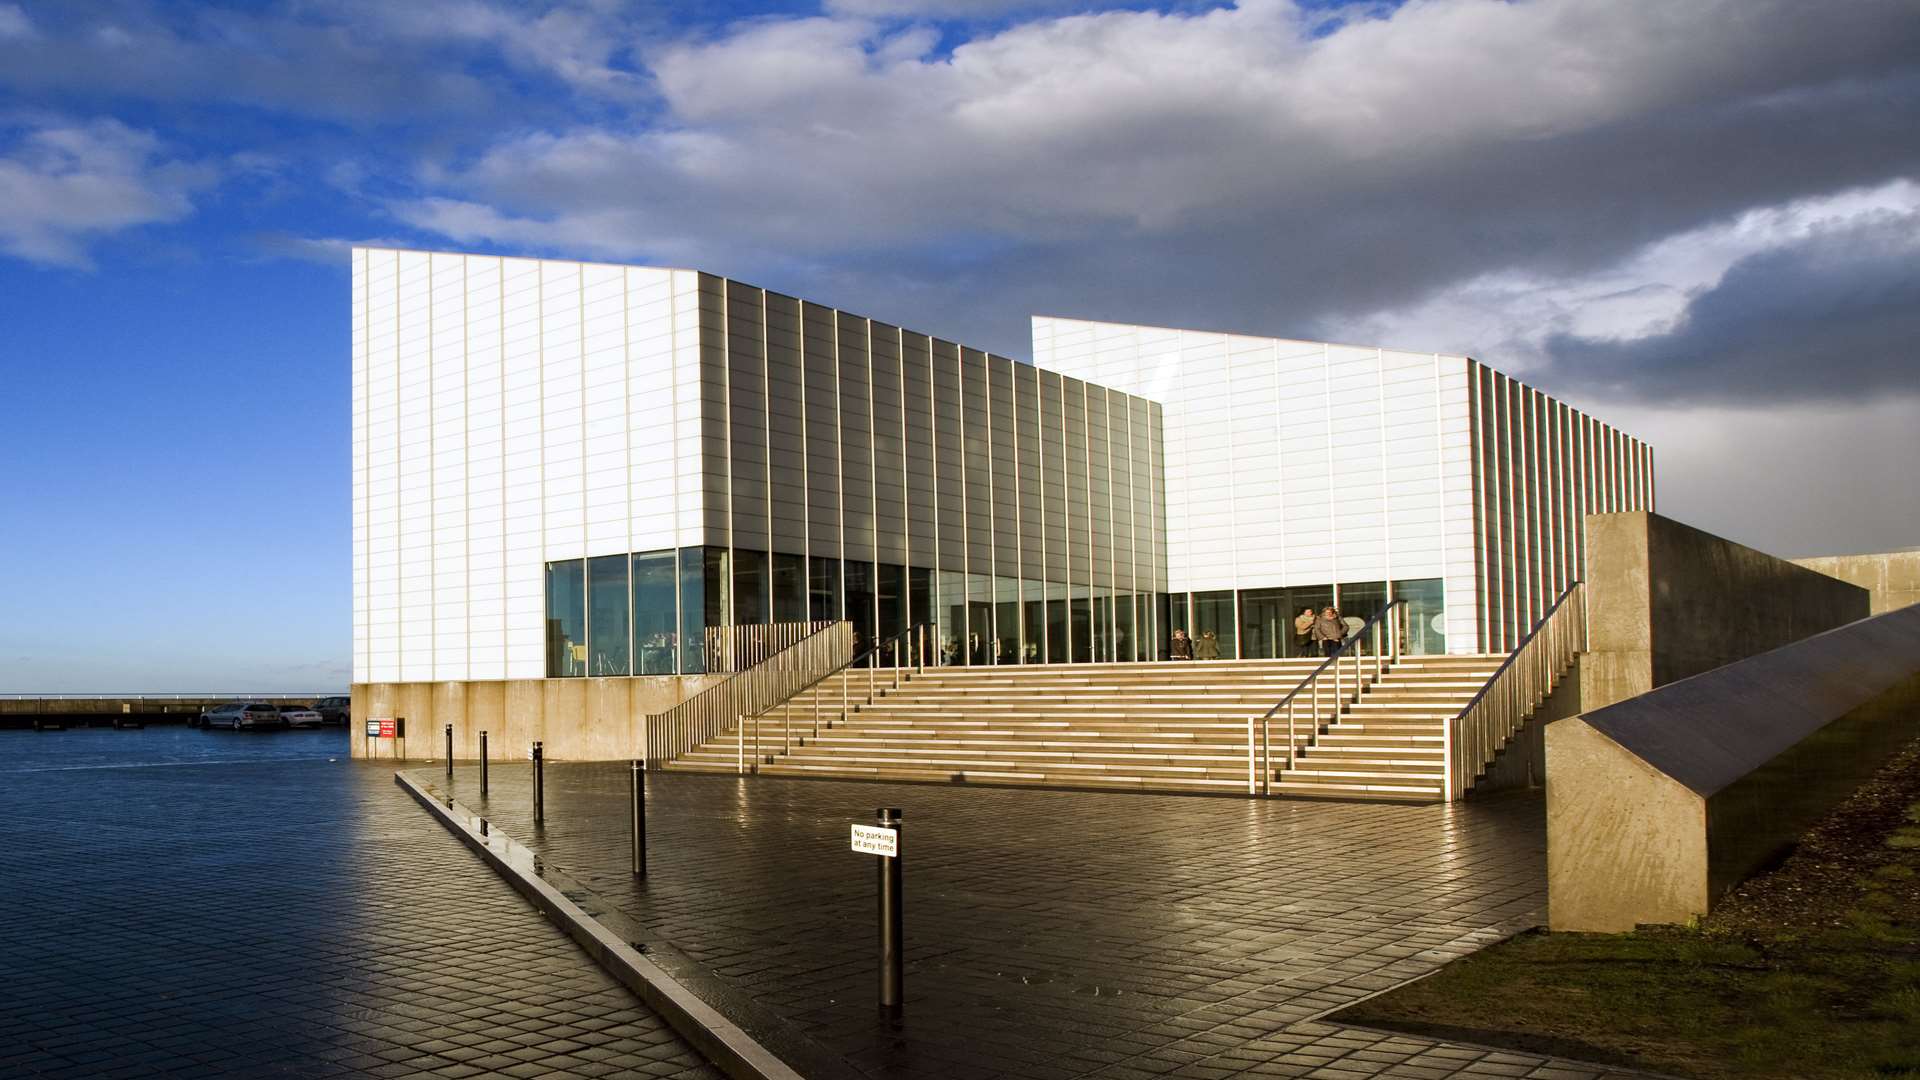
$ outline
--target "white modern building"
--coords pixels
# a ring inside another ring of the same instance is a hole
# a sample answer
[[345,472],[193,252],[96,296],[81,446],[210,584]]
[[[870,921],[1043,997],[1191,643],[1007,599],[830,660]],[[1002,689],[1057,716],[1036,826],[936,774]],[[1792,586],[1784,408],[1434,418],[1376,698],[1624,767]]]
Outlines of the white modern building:
[[704,628],[844,617],[868,640],[930,623],[945,664],[1135,661],[1163,655],[1171,629],[1213,630],[1226,656],[1292,656],[1291,614],[1329,602],[1358,617],[1396,597],[1410,600],[1409,651],[1469,653],[1507,650],[1581,569],[1584,512],[1653,508],[1653,458],[1646,445],[1466,357],[1038,317],[1031,365],[697,271],[358,247],[352,254],[354,683],[375,685],[693,675],[705,669],[699,644]]

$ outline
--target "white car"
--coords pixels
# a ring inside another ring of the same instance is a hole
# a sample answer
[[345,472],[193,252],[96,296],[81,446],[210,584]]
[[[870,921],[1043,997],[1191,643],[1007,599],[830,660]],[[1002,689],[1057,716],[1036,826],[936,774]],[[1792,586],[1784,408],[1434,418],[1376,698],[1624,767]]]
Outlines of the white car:
[[303,706],[281,706],[278,711],[290,728],[320,728],[323,723],[323,715],[313,709]]

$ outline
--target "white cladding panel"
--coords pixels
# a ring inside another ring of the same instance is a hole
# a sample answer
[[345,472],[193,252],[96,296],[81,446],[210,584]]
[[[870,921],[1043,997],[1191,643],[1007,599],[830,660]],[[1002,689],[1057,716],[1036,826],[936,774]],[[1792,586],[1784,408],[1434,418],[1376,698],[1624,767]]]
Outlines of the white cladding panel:
[[1445,581],[1449,649],[1477,649],[1471,421],[1465,358],[1225,334],[1040,317],[1033,320],[1035,365],[1161,401],[1164,408],[1168,589],[1181,592],[1436,578]]
[[676,447],[698,448],[696,276],[686,271],[356,248],[352,254],[354,682],[544,677],[544,566],[549,560],[700,544],[698,456]]

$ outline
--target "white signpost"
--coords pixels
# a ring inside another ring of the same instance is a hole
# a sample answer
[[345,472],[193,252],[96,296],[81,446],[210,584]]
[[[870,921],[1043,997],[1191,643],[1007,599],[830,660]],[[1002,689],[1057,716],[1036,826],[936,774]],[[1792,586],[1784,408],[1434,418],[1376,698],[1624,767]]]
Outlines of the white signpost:
[[889,857],[899,857],[899,830],[890,828],[852,824],[851,829],[851,850],[857,853]]

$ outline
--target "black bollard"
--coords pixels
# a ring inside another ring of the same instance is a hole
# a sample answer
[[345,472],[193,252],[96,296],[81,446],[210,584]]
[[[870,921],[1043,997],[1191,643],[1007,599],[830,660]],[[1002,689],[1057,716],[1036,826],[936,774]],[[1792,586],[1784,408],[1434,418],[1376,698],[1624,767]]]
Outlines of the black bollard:
[[453,728],[451,724],[446,724],[445,729],[446,759],[446,774],[449,779],[453,777],[454,765],[454,753]]
[[898,846],[902,812],[899,808],[880,808],[875,812],[878,827],[891,829],[896,833],[895,854],[878,856],[878,910],[880,925],[880,1005],[894,1013],[900,1009],[903,993],[904,972],[902,854]]
[[641,761],[632,760],[630,773],[631,777],[630,795],[631,811],[631,855],[632,875],[645,877],[646,869],[645,792]]
[[544,818],[543,807],[544,778],[543,773],[543,744],[539,741],[535,741],[532,746],[531,754],[533,769],[533,819],[536,824],[542,823]]
[[479,733],[480,779],[480,789],[483,799],[488,795],[488,736],[486,731],[482,729]]

